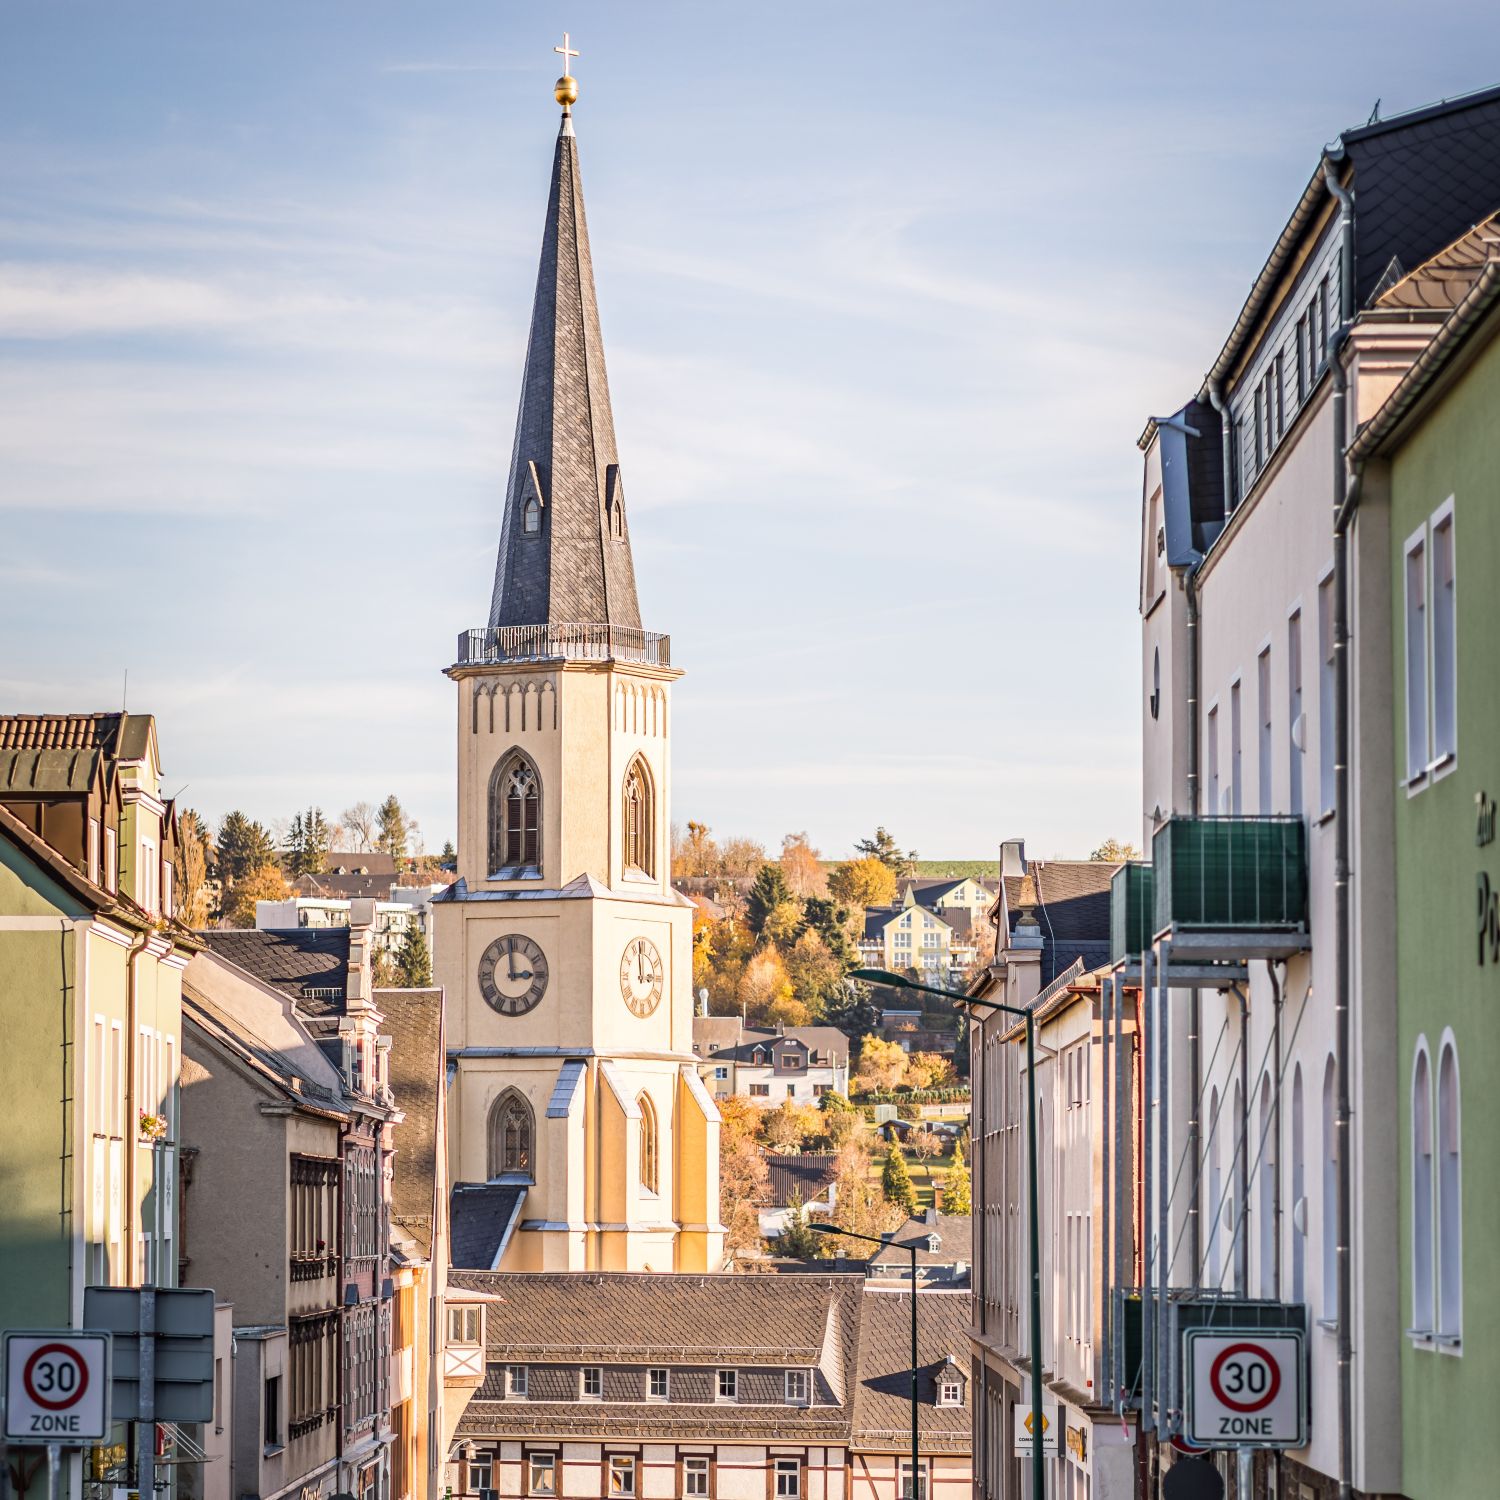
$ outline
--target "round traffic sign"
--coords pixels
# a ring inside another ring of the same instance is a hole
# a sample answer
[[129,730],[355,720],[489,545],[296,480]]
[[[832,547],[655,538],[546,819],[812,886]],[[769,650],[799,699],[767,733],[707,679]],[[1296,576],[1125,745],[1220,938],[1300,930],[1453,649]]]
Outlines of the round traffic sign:
[[26,1360],[23,1370],[23,1383],[27,1394],[34,1403],[48,1411],[64,1411],[76,1405],[88,1389],[89,1373],[85,1361],[71,1346],[60,1343],[47,1343],[33,1350]]
[[1209,1373],[1210,1385],[1215,1397],[1229,1410],[1243,1414],[1255,1413],[1269,1406],[1279,1391],[1281,1379],[1278,1361],[1264,1346],[1248,1341],[1233,1344],[1221,1351],[1213,1361]]

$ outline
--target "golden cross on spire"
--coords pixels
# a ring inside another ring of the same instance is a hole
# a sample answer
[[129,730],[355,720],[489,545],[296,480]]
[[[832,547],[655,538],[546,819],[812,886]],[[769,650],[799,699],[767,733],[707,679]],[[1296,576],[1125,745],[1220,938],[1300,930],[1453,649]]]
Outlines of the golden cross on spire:
[[570,35],[565,31],[562,45],[554,48],[554,52],[562,55],[564,67],[562,77],[558,79],[554,92],[555,97],[562,106],[565,117],[570,114],[570,104],[577,101],[578,93],[577,83],[570,73],[570,59],[580,56],[577,50],[570,47]]

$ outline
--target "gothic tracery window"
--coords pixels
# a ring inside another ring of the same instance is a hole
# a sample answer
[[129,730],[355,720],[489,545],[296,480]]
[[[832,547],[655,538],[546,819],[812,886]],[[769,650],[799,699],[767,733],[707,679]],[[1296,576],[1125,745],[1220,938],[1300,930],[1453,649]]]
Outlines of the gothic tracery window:
[[504,1174],[522,1174],[533,1177],[533,1140],[534,1124],[531,1109],[522,1095],[514,1089],[508,1089],[497,1098],[490,1108],[488,1124],[488,1179],[493,1180]]
[[624,783],[624,835],[626,867],[651,876],[655,874],[654,827],[654,801],[649,773],[643,761],[638,757],[631,764]]
[[489,867],[491,872],[511,872],[540,873],[539,805],[540,799],[539,777],[530,759],[518,751],[501,760],[491,780],[489,814]]
[[637,1101],[641,1112],[640,1145],[640,1178],[642,1186],[648,1191],[654,1193],[658,1192],[658,1150],[656,1113],[649,1097],[642,1092]]

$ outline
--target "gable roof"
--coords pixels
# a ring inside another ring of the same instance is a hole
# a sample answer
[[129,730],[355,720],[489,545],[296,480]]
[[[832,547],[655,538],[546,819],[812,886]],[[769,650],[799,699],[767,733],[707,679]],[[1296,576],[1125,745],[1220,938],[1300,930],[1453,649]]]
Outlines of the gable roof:
[[829,1152],[781,1155],[772,1153],[765,1156],[768,1172],[762,1207],[781,1208],[788,1206],[794,1197],[803,1204],[817,1197],[837,1176],[837,1154]]
[[26,714],[0,715],[0,749],[101,750],[112,759],[131,761],[146,759],[154,733],[153,715],[116,712],[91,714]]
[[198,935],[221,958],[294,999],[305,1014],[316,1016],[342,1014],[346,994],[351,934],[347,927],[312,929],[208,929]]
[[[972,1220],[970,1216],[936,1213],[936,1223],[930,1223],[922,1216],[911,1217],[893,1233],[894,1244],[882,1247],[869,1257],[870,1265],[909,1267],[910,1255],[898,1247],[918,1241],[924,1246],[916,1252],[918,1265],[949,1265],[972,1262]],[[925,1247],[926,1239],[934,1233],[940,1238],[940,1249],[932,1252]]]
[[[490,1273],[506,1247],[517,1223],[527,1195],[527,1185],[520,1183],[455,1183],[450,1196],[450,1256],[453,1273],[468,1270]],[[484,1291],[490,1289],[479,1285],[470,1289]],[[456,1278],[450,1274],[450,1284],[455,1284]]]
[[1036,897],[1033,903],[1022,889],[1023,877],[1007,876],[1004,883],[1010,930],[1014,932],[1026,898],[1043,938],[1041,984],[1047,985],[1077,959],[1088,970],[1107,960],[1109,949],[1109,888],[1117,863],[1086,860],[1028,861],[1027,870]]
[[[876,1451],[909,1452],[911,1440],[910,1361],[911,1293],[867,1288],[861,1296],[858,1371],[853,1413],[852,1446]],[[921,1448],[929,1452],[968,1453],[971,1448],[971,1415],[967,1379],[964,1383],[965,1403],[943,1408],[935,1404],[937,1378],[951,1359],[964,1366],[972,1319],[969,1292],[923,1289],[918,1295],[918,1427]]]

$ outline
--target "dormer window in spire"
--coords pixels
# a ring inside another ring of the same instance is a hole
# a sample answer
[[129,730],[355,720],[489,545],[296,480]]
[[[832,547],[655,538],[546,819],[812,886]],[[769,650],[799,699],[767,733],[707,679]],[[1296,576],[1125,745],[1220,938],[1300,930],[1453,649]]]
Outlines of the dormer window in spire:
[[514,749],[498,762],[491,779],[489,799],[489,868],[492,878],[504,879],[539,876],[541,872],[540,849],[540,780],[534,764],[523,752]]
[[605,502],[607,529],[609,535],[612,539],[623,541],[625,533],[623,488],[619,464],[613,463],[606,466],[606,498]]
[[523,504],[522,521],[523,535],[530,536],[540,535],[540,506],[535,496],[528,496]]

